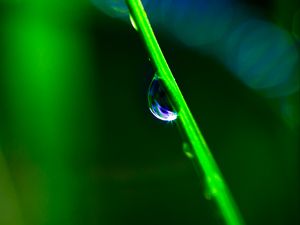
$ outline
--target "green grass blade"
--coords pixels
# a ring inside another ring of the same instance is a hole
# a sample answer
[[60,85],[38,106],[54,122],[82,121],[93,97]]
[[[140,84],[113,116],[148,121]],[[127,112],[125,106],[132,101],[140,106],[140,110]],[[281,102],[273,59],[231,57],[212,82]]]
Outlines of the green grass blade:
[[157,74],[164,84],[170,97],[175,102],[173,102],[178,112],[178,123],[188,140],[193,150],[196,162],[203,172],[205,180],[207,183],[209,194],[214,198],[226,224],[231,225],[242,225],[244,223],[230,193],[218,167],[190,111],[176,82],[160,48],[150,24],[142,4],[140,0],[126,0],[129,9],[138,31],[145,44],[150,56],[150,58],[157,72]]

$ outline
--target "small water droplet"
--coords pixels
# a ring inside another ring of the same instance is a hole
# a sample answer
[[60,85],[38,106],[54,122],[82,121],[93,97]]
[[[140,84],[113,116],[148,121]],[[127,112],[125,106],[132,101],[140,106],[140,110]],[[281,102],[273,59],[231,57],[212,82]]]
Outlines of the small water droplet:
[[224,184],[222,180],[218,174],[213,174],[212,176],[208,176],[206,179],[206,185],[204,195],[207,200],[210,200],[217,196],[220,191],[220,190],[224,189]]
[[132,16],[130,14],[129,16],[131,24],[136,31],[138,31],[137,25],[136,24]]
[[193,154],[191,145],[189,143],[185,142],[183,142],[183,151],[186,156],[190,159],[193,159],[194,158],[194,154]]
[[157,76],[154,76],[154,77],[149,87],[148,94],[148,100],[149,108],[152,114],[157,118],[164,121],[171,121],[176,120],[177,116],[178,116],[176,111],[175,111],[171,105],[170,100],[168,97],[162,82]]

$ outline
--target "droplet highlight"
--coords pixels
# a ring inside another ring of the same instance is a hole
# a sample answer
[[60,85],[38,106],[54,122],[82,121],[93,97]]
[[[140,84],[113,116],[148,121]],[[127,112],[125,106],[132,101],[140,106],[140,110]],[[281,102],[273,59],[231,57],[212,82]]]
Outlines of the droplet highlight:
[[177,113],[172,106],[169,98],[167,95],[166,91],[162,82],[161,79],[156,76],[155,75],[149,87],[148,94],[148,100],[149,108],[152,114],[157,118],[163,121],[173,121],[177,119],[178,115]]
[[136,31],[138,31],[138,29],[133,17],[130,15],[129,16],[129,17],[131,24]]

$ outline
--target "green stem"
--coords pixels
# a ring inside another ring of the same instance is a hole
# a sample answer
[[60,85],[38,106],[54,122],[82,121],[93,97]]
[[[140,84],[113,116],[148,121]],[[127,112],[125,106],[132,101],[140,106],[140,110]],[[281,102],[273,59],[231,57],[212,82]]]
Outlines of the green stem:
[[138,31],[145,44],[150,56],[152,62],[157,72],[157,74],[164,84],[170,97],[174,102],[175,105],[178,110],[178,121],[181,128],[188,140],[195,156],[195,160],[197,164],[203,172],[204,176],[210,196],[214,198],[219,209],[227,225],[240,225],[244,224],[239,212],[223,179],[220,171],[194,119],[189,109],[177,84],[167,63],[156,39],[146,13],[140,0],[125,0],[129,9]]

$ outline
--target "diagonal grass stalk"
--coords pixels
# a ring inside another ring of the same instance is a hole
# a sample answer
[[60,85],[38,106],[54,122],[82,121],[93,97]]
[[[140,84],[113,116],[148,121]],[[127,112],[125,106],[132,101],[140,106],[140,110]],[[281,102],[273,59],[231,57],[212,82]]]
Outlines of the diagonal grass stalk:
[[157,72],[158,77],[160,78],[164,85],[168,94],[173,101],[173,103],[177,110],[178,114],[178,124],[189,142],[194,155],[194,159],[197,165],[203,172],[205,181],[210,195],[214,198],[219,209],[227,225],[240,225],[244,224],[241,216],[226,185],[219,169],[212,155],[189,109],[177,84],[167,63],[156,39],[146,13],[140,0],[126,0],[131,16],[140,35],[148,51],[151,60]]

